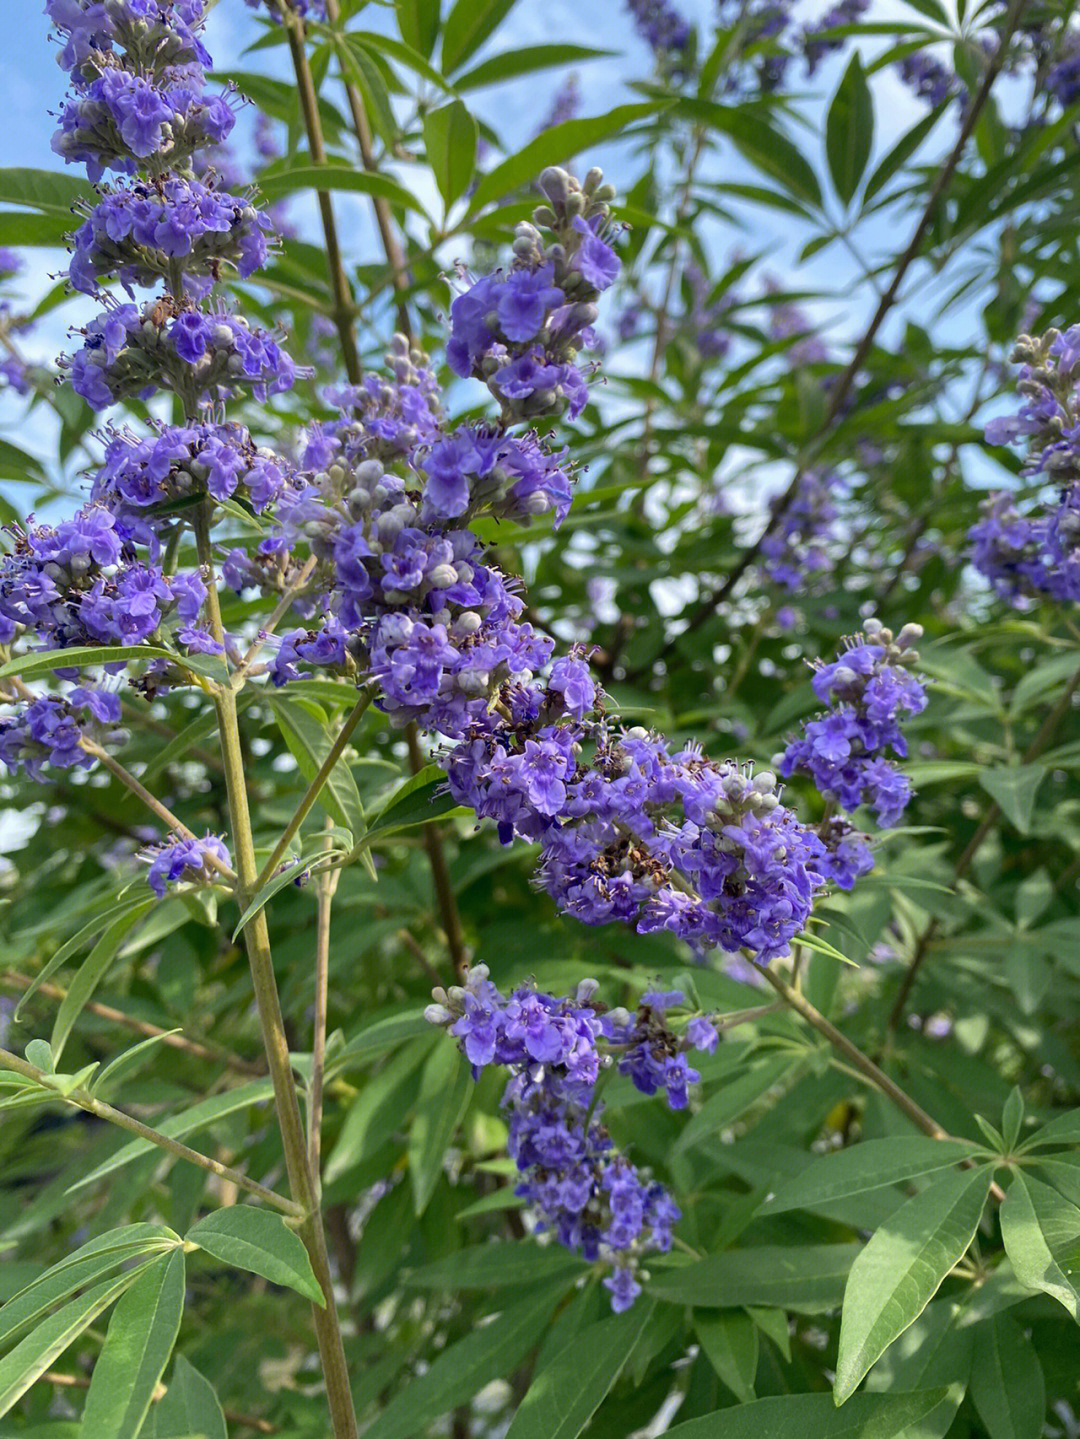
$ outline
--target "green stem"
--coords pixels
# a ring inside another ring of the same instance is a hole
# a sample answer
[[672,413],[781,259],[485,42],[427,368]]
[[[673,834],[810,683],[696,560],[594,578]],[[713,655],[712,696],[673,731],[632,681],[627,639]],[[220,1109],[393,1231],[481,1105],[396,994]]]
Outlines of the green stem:
[[287,825],[270,857],[257,877],[253,893],[257,892],[275,872],[290,843],[318,798],[343,752],[353,732],[374,698],[376,689],[373,685],[363,690],[356,704],[345,719],[331,748]]
[[[436,824],[424,826],[424,839],[438,907],[449,953],[455,970],[459,977],[468,972],[469,954],[444,850],[441,832]],[[410,723],[406,731],[410,765],[414,776],[424,768],[425,761],[419,745],[415,723]]]
[[[258,1015],[271,1077],[290,1188],[306,1217],[296,1228],[306,1248],[325,1300],[325,1307],[313,1306],[315,1330],[322,1363],[334,1439],[357,1439],[358,1433],[315,1180],[308,1163],[308,1152],[292,1069],[271,952],[265,908],[254,916],[244,931]],[[242,913],[260,886],[249,810],[235,693],[227,687],[214,696],[221,740],[233,843],[239,878],[237,898]],[[216,587],[207,507],[199,507],[195,524],[199,560],[207,572],[209,624],[213,637],[223,644],[224,635]]]
[[50,1081],[51,1077],[30,1063],[0,1048],[0,1068],[19,1075],[39,1086],[52,1096],[125,1130],[180,1159],[185,1160],[236,1185],[292,1219],[299,1219],[303,1213],[299,1205],[250,1179],[242,1173],[171,1138],[118,1109],[97,1099],[84,1088],[78,1088],[62,1094]]

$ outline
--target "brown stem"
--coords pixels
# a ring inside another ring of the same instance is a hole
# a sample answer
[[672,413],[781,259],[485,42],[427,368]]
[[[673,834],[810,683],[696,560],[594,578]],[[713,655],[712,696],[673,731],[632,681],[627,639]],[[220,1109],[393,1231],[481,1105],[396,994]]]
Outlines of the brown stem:
[[[212,1043],[196,1041],[168,1031],[150,1022],[137,1019],[113,1007],[91,999],[85,1003],[84,1008],[99,1017],[148,1037],[157,1037],[164,1044],[204,1061],[222,1064],[236,1072],[249,1076],[261,1076],[266,1072],[263,1067],[233,1054]],[[25,992],[33,982],[29,977],[11,970],[0,973],[0,987],[17,992]],[[67,994],[66,989],[45,981],[37,986],[38,991],[46,998],[62,1003]]]
[[[920,936],[887,1021],[887,1028],[890,1033],[895,1031],[902,1019],[908,998],[940,924],[938,917],[932,917]],[[1048,713],[1035,737],[1023,756],[1022,763],[1027,764],[1036,759],[1051,741],[1061,720],[1069,708],[1080,684],[1080,668],[1074,674],[1052,710]],[[1001,813],[999,805],[993,802],[982,819],[954,867],[954,882],[958,882],[966,875],[984,842],[994,828]]]
[[[279,1432],[278,1427],[264,1419],[235,1410],[223,1407],[222,1412],[226,1420],[230,1423],[252,1429],[261,1434],[274,1434]],[[82,1389],[89,1388],[91,1380],[85,1376],[67,1374],[59,1371],[49,1370],[42,1375],[42,1381],[58,1387]],[[159,1383],[152,1396],[152,1402],[160,1402],[169,1391],[166,1385]]]
[[[469,955],[439,829],[435,824],[424,826],[424,838],[438,907],[449,953],[455,970],[459,978],[467,972],[469,965]],[[419,744],[415,723],[410,723],[406,730],[410,767],[415,775],[426,766]]]
[[[411,321],[405,296],[409,289],[406,260],[396,232],[389,204],[383,196],[372,196],[372,203],[381,240],[390,270],[392,284],[398,295],[397,306],[398,327],[411,341],[412,337]],[[378,167],[373,151],[371,130],[363,100],[355,84],[345,78],[343,82],[364,169],[369,173],[378,174]],[[336,29],[340,18],[340,10],[337,0],[326,0],[326,13],[328,24]]]
[[[338,333],[344,365],[350,384],[360,383],[360,368],[353,325],[355,306],[344,268],[330,194],[326,191],[316,191],[326,249],[327,261],[334,302],[332,318]],[[315,87],[307,56],[302,21],[290,5],[280,4],[280,13],[292,60],[311,157],[316,167],[327,162]]]
[[[777,528],[797,495],[801,481],[840,412],[886,318],[896,302],[901,285],[935,217],[938,205],[945,193],[1006,58],[1009,42],[1023,12],[1025,0],[1012,0],[1000,33],[1000,45],[988,64],[980,86],[964,116],[958,138],[937,177],[913,235],[897,263],[894,273],[849,361],[832,390],[823,419],[808,444],[790,484],[776,502],[758,539],[746,549],[721,583],[692,611],[679,637],[702,626],[724,602],[759,555],[762,543]],[[673,640],[664,646],[657,658],[627,675],[631,682],[672,652]]]
[[49,1081],[51,1077],[28,1062],[0,1048],[0,1068],[24,1077],[60,1100],[127,1131],[180,1159],[185,1160],[236,1185],[292,1219],[300,1218],[301,1209],[293,1200],[285,1198],[228,1166],[187,1146],[106,1103],[97,1099],[85,1089],[80,1087],[63,1094]]

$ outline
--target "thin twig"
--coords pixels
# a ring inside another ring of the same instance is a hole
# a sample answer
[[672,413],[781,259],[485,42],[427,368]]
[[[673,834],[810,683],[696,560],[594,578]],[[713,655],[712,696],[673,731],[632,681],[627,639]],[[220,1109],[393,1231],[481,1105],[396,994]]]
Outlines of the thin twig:
[[[1025,0],[1012,0],[1000,33],[999,47],[989,61],[981,84],[965,114],[958,138],[938,175],[911,239],[897,262],[893,275],[849,361],[830,394],[824,417],[809,442],[789,486],[777,500],[758,539],[746,549],[721,583],[692,611],[678,638],[696,630],[715,613],[759,555],[763,542],[780,524],[797,495],[802,479],[843,407],[881,327],[898,298],[899,289],[935,217],[938,205],[945,193],[1006,58],[1010,39],[1024,10]],[[675,641],[667,643],[655,659],[629,673],[626,678],[633,681],[670,653]]]
[[[424,840],[446,943],[456,974],[460,977],[466,975],[470,959],[439,828],[434,823],[424,826]],[[410,766],[414,774],[418,774],[426,764],[419,744],[415,723],[410,723],[406,730]]]
[[238,1186],[270,1206],[292,1218],[303,1217],[304,1211],[301,1206],[250,1179],[240,1172],[189,1147],[100,1100],[81,1087],[62,1094],[50,1081],[51,1077],[27,1061],[0,1048],[0,1067],[31,1081],[55,1098],[111,1123],[164,1150]]
[[[146,1036],[159,1038],[162,1043],[202,1060],[221,1063],[238,1073],[254,1077],[266,1074],[263,1067],[233,1054],[210,1042],[195,1041],[129,1015],[113,1007],[90,999],[84,1004],[85,1009],[101,1018]],[[31,978],[12,970],[0,971],[0,987],[24,993],[33,983]],[[68,992],[61,987],[44,981],[36,989],[46,998],[62,1003]]]
[[[355,305],[346,275],[329,191],[318,190],[317,197],[326,248],[327,261],[334,302],[332,318],[338,333],[345,370],[351,384],[360,383],[360,368],[353,325]],[[293,7],[278,0],[278,10],[286,35],[297,83],[302,115],[312,161],[317,167],[326,164],[327,158],[319,113],[317,96],[305,46],[303,22]]]
[[[390,270],[391,282],[398,295],[397,302],[398,327],[407,338],[412,339],[412,328],[406,298],[409,287],[406,260],[396,232],[389,204],[383,196],[373,195],[372,202],[380,237]],[[373,152],[371,130],[363,100],[355,84],[343,76],[343,81],[364,168],[368,173],[379,174],[379,169]],[[328,25],[336,28],[340,19],[340,10],[337,0],[326,0],[326,13]]]
[[302,591],[317,563],[317,557],[313,556],[308,559],[295,579],[285,590],[271,614],[246,652],[231,678],[232,687],[235,691],[241,687],[252,664],[267,639],[274,634],[278,625],[288,612],[298,595]]
[[[127,788],[135,795],[170,829],[187,839],[197,839],[195,833],[181,821],[113,756],[101,746],[84,736],[79,745],[88,753],[92,755]],[[204,852],[204,860],[233,885],[237,879],[236,871],[208,850]]]
[[273,852],[255,881],[254,892],[258,891],[274,874],[290,843],[318,798],[340,758],[353,732],[374,698],[376,691],[373,685],[360,691],[360,698],[346,717],[327,755],[297,807],[280,838]]

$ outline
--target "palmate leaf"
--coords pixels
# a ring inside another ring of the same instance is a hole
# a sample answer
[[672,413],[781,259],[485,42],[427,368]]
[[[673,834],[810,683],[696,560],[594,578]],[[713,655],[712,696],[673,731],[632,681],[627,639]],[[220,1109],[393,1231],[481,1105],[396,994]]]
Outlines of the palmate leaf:
[[762,1213],[772,1214],[824,1204],[837,1199],[863,1194],[953,1167],[971,1156],[975,1146],[956,1140],[941,1141],[919,1136],[864,1141],[840,1152],[815,1159],[802,1173],[782,1185],[762,1206]]
[[829,109],[826,127],[826,151],[831,176],[838,195],[845,206],[849,205],[865,171],[873,145],[874,117],[873,103],[863,70],[859,52],[855,49]]
[[760,1246],[724,1252],[705,1259],[661,1271],[659,1264],[652,1262],[647,1292],[672,1303],[714,1308],[749,1305],[773,1307],[804,1313],[821,1313],[839,1306],[846,1280],[862,1247],[857,1244],[829,1244],[825,1245]]
[[177,1355],[165,1398],[152,1407],[140,1435],[140,1439],[188,1439],[191,1435],[202,1439],[228,1439],[226,1420],[213,1387],[198,1370],[181,1355]]
[[976,1409],[986,1428],[988,1439],[1038,1439],[1044,1430],[1046,1399],[1043,1372],[1034,1345],[1017,1323],[1007,1314],[998,1313],[977,1327],[974,1338],[970,1393]]
[[906,1203],[879,1228],[853,1264],[845,1290],[834,1391],[837,1404],[844,1403],[882,1353],[916,1319],[971,1243],[983,1211],[993,1175],[990,1166],[943,1175]]
[[0,1310],[0,1343],[6,1342],[21,1330],[35,1323],[55,1305],[68,1298],[76,1291],[100,1279],[111,1270],[142,1254],[151,1255],[181,1244],[180,1236],[165,1227],[146,1223],[137,1223],[107,1233],[87,1242],[4,1303]]
[[1002,1237],[1016,1276],[1027,1287],[1048,1293],[1066,1308],[1076,1321],[1080,1323],[1080,1295],[1073,1275],[1057,1258],[1080,1241],[1080,1211],[1053,1188],[1019,1170],[1014,1177],[1000,1213]]

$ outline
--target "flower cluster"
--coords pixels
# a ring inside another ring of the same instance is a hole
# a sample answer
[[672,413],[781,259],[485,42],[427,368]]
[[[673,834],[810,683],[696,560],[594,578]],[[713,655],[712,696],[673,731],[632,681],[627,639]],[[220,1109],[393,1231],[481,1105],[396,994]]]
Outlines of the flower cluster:
[[115,728],[122,716],[119,697],[111,692],[82,687],[71,690],[64,700],[48,694],[26,703],[16,714],[0,717],[0,760],[14,775],[21,766],[29,778],[41,782],[49,778],[42,767],[47,763],[59,769],[92,768],[96,760],[83,746],[83,739],[89,731],[104,742],[118,739]]
[[[573,418],[583,410],[588,395],[585,377],[574,361],[580,350],[595,344],[596,298],[614,282],[620,269],[617,255],[603,237],[613,190],[602,182],[602,171],[591,169],[581,184],[563,170],[551,166],[543,171],[538,182],[549,203],[534,214],[535,224],[524,222],[517,227],[511,269],[482,277],[456,298],[451,308],[451,332],[447,350],[448,361],[455,374],[483,379],[500,404],[504,423],[567,413]],[[555,243],[546,244],[539,226],[555,232]]]
[[924,51],[918,51],[905,57],[897,63],[896,69],[900,78],[919,98],[927,101],[935,107],[956,97],[962,106],[966,104],[967,89],[957,75],[938,59]]
[[140,306],[131,303],[113,304],[82,330],[84,347],[64,361],[73,389],[94,409],[102,409],[130,396],[145,400],[163,386],[191,399],[192,408],[207,401],[224,400],[245,387],[259,400],[290,389],[300,371],[268,332],[252,328],[244,317],[223,311],[209,313],[166,297]]
[[294,478],[288,463],[266,447],[257,447],[245,427],[235,423],[174,426],[157,425],[150,434],[141,437],[127,428],[108,431],[104,462],[94,477],[91,499],[110,514],[127,534],[156,551],[160,535],[176,524],[175,504],[205,492],[217,500],[242,497],[259,513],[275,502]]
[[928,701],[923,686],[911,672],[919,658],[912,646],[922,634],[921,626],[907,624],[896,637],[877,620],[867,620],[863,635],[851,637],[835,663],[816,662],[813,686],[817,699],[831,706],[828,714],[807,724],[801,738],[792,741],[776,762],[785,777],[799,771],[808,773],[824,798],[851,812],[865,803],[874,808],[880,826],[895,825],[911,797],[910,781],[889,763],[889,751],[904,758],[908,749],[900,728],[900,715],[921,713]]
[[[760,964],[787,953],[793,936],[805,926],[816,890],[824,883],[822,843],[779,802],[774,775],[707,759],[692,745],[672,755],[659,737],[639,728],[613,733],[603,721],[589,726],[551,723],[550,693],[521,688],[506,696],[511,720],[466,739],[443,758],[452,795],[498,825],[504,843],[516,833],[541,844],[538,879],[563,911],[589,925],[620,921],[646,933],[665,929],[699,949],[748,950]],[[581,709],[591,702],[583,684],[588,673],[571,675],[557,699]],[[591,760],[580,757],[585,739],[593,744]]]
[[843,27],[856,24],[869,8],[870,0],[839,0],[816,22],[803,28],[799,40],[805,63],[806,74],[811,77],[826,56],[843,48],[845,38],[828,33]]
[[673,1108],[686,1107],[686,1086],[699,1078],[686,1064],[685,1051],[692,1046],[711,1053],[717,1042],[716,1030],[706,1019],[693,1020],[681,1039],[665,1024],[664,1009],[684,1001],[681,993],[645,994],[636,1019],[623,1010],[606,1013],[595,1001],[596,981],[584,980],[573,996],[559,999],[525,986],[504,997],[490,979],[486,965],[472,968],[465,986],[434,992],[435,1001],[426,1012],[429,1021],[447,1027],[478,1076],[485,1067],[496,1064],[511,1073],[502,1104],[509,1112],[509,1152],[523,1177],[516,1191],[534,1210],[538,1230],[552,1232],[563,1246],[614,1266],[605,1281],[616,1313],[629,1308],[641,1290],[634,1273],[645,1253],[670,1249],[679,1212],[663,1185],[648,1180],[618,1151],[600,1120],[604,1106],[595,1099],[596,1080],[616,1054],[619,1068],[646,1095],[664,1089]]
[[[814,579],[831,572],[835,560],[836,534],[834,526],[839,514],[836,497],[840,482],[836,472],[811,470],[801,475],[793,498],[783,509],[774,528],[767,530],[760,547],[763,558],[762,569],[771,581],[793,592],[805,590],[813,585]],[[779,502],[773,501],[774,514]]]
[[1029,477],[1044,476],[1055,489],[1054,498],[1024,514],[1006,494],[991,496],[984,506],[981,520],[971,529],[972,562],[1001,595],[1021,604],[1032,597],[1046,596],[1062,604],[1080,601],[1080,325],[1062,333],[1052,330],[1040,337],[1020,336],[1012,355],[1022,365],[1018,387],[1024,402],[1017,414],[990,420],[985,433],[990,444],[1009,444],[1024,440],[1028,450],[1023,473]]
[[183,623],[178,635],[182,642],[200,651],[215,648],[196,623],[206,596],[206,585],[196,572],[165,575],[158,565],[137,561],[113,514],[93,502],[61,524],[14,531],[14,549],[0,561],[0,636],[14,637],[16,625],[31,631],[51,649],[84,644],[139,644],[157,633],[166,615],[174,611]]
[[173,833],[168,839],[148,853],[150,864],[147,879],[151,889],[160,899],[166,895],[168,885],[187,879],[209,879],[213,871],[213,860],[228,867],[230,861],[227,849],[221,838],[208,832],[204,838],[188,837]]
[[150,161],[159,172],[167,165],[176,170],[184,169],[198,148],[223,142],[236,119],[226,98],[205,92],[204,68],[211,62],[198,36],[203,22],[203,0],[171,0],[147,5],[144,0],[111,0],[106,6],[95,0],[47,0],[46,10],[64,40],[59,62],[69,71],[73,92],[62,108],[52,148],[68,162],[84,162],[93,181],[110,169],[130,175]]
[[255,209],[249,197],[237,197],[217,188],[211,176],[208,182],[174,176],[151,183],[137,181],[124,188],[107,189],[73,238],[73,254],[67,275],[75,289],[94,295],[102,278],[115,275],[130,292],[132,285],[149,286],[170,274],[170,263],[182,259],[185,282],[190,291],[192,276],[208,276],[207,283],[219,277],[221,265],[228,262],[244,279],[266,263],[268,252],[267,233],[273,229],[268,218]]
[[626,7],[642,39],[650,46],[661,61],[669,61],[686,49],[690,41],[690,28],[686,20],[668,0],[626,0]]

